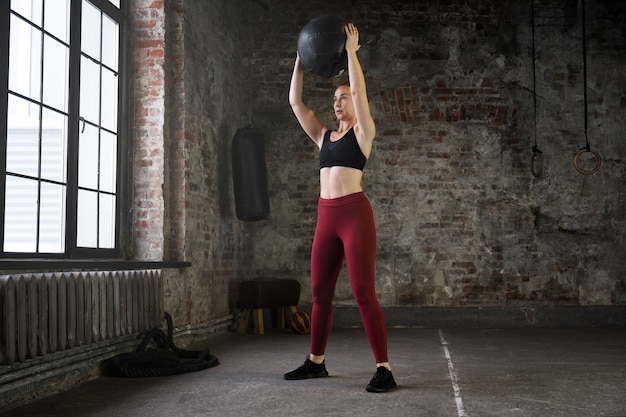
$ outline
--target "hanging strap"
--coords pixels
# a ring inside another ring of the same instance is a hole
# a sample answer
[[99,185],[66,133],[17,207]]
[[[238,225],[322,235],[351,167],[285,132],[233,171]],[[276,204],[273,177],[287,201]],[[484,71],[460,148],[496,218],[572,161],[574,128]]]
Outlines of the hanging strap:
[[584,129],[586,145],[584,149],[588,151],[590,150],[590,147],[588,139],[588,117],[587,100],[588,102],[587,93],[587,64],[586,41],[586,23],[585,2],[586,1],[582,0],[581,4],[582,22],[582,33],[583,69],[584,96]]
[[530,166],[531,173],[534,177],[538,177],[541,175],[543,168],[543,162],[542,151],[538,149],[537,140],[537,108],[536,85],[536,76],[535,53],[535,23],[534,0],[531,0],[531,13],[532,35],[532,58],[533,80],[533,94],[534,114],[533,118],[534,122],[534,145],[532,148],[532,152]]

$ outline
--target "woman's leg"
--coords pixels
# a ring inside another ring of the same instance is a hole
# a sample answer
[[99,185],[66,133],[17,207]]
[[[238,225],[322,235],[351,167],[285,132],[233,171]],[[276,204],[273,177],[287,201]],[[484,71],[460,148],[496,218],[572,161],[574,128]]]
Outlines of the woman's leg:
[[343,246],[334,229],[332,218],[332,207],[325,207],[322,202],[318,206],[318,216],[311,254],[311,284],[313,301],[311,321],[311,338],[310,342],[311,354],[323,357],[332,326],[333,314],[333,301],[337,279],[343,263]]
[[365,195],[361,194],[360,198],[341,212],[341,220],[337,222],[341,227],[339,232],[343,242],[348,272],[354,296],[360,311],[368,339],[374,354],[377,364],[388,363],[388,358],[386,325],[383,312],[376,295],[375,282],[376,232],[371,206]]

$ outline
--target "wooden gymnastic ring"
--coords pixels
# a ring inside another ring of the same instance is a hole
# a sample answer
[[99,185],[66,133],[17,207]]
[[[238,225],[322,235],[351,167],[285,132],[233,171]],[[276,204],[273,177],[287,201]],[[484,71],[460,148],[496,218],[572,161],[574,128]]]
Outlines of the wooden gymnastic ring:
[[[601,158],[598,152],[587,147],[581,149],[575,154],[573,162],[575,167],[578,172],[584,175],[589,175],[594,173],[598,171],[601,165]],[[581,168],[578,163],[578,159],[582,154],[587,152],[591,152],[595,157],[597,162],[595,166],[590,170],[586,170]]]
[[[530,166],[531,173],[534,177],[538,177],[542,174],[543,166],[543,161],[542,152],[537,150],[532,152]],[[536,171],[535,168],[535,162],[537,162],[538,169]]]

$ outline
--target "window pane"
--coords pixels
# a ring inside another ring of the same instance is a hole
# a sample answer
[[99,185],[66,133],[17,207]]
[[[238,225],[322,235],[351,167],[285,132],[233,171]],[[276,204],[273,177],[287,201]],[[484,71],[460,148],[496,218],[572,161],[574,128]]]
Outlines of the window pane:
[[64,253],[65,241],[65,186],[55,184],[41,183],[41,190],[40,227],[39,252],[48,253]]
[[4,251],[9,252],[36,252],[37,217],[37,201],[38,185],[37,181],[10,176],[6,176],[5,205],[5,224]]
[[99,61],[101,58],[100,50],[101,28],[101,12],[88,2],[83,0],[82,10],[81,51],[86,54]]
[[9,70],[9,90],[30,98],[40,102],[41,88],[41,32],[35,29],[15,16],[11,16]]
[[39,153],[39,127],[38,106],[32,104],[25,100],[9,94],[8,107],[8,112],[6,166],[7,172],[35,177],[38,177]]
[[65,46],[47,35],[44,38],[44,60],[43,71],[44,75],[43,92],[43,103],[60,110],[67,111],[68,73],[68,57],[69,49]]
[[97,192],[82,190],[78,190],[77,226],[77,246],[93,248],[97,247],[97,228],[98,224],[97,219],[98,208],[97,197]]
[[115,248],[115,197],[107,194],[100,194],[100,210],[99,217],[100,223],[99,248]]
[[117,131],[117,106],[118,92],[117,77],[109,69],[102,68],[102,103],[101,126],[113,131]]
[[101,134],[100,157],[100,190],[115,193],[116,189],[117,150],[117,136],[104,131],[102,131]]
[[102,53],[102,63],[117,72],[118,70],[118,63],[119,31],[119,24],[110,19],[108,16],[103,16]]
[[67,136],[66,132],[67,118],[65,115],[44,108],[42,120],[42,142],[41,165],[41,178],[64,183],[66,182],[66,168]]
[[114,5],[119,8],[120,6],[120,0],[110,0],[110,2]]
[[65,43],[69,43],[69,0],[46,0],[45,4],[44,21],[44,29]]
[[40,27],[42,23],[42,0],[31,0],[27,1],[23,0],[12,0],[11,3],[11,9],[18,13],[25,18],[28,19]]
[[87,58],[82,57],[81,62],[81,79],[80,83],[81,87],[80,96],[80,116],[95,124],[99,124],[100,83],[99,72],[100,66],[96,64]]
[[79,187],[88,188],[95,190],[98,190],[98,159],[99,155],[98,136],[98,128],[86,123],[83,134],[81,132],[79,141],[78,180]]

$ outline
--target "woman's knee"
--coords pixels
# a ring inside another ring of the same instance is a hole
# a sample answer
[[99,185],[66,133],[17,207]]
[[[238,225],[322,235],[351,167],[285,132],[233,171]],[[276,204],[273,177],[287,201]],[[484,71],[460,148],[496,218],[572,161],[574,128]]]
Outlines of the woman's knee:
[[332,305],[333,298],[334,294],[334,291],[330,291],[329,289],[322,285],[323,286],[312,286],[312,298],[313,304],[321,306],[324,305]]
[[366,285],[358,285],[353,287],[353,295],[357,305],[361,306],[374,305],[378,304],[378,302],[374,286]]

